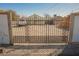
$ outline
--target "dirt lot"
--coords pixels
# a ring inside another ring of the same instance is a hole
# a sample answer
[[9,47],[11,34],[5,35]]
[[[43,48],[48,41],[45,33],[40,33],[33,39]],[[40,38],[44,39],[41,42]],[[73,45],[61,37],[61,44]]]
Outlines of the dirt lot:
[[[17,27],[13,27],[12,30],[12,32],[14,40],[13,41],[17,42],[15,43],[20,42],[24,42],[25,43],[30,41],[30,43],[41,43],[39,42],[43,43],[50,42],[48,43],[57,42],[63,42],[67,40],[63,37],[69,38],[66,36],[68,35],[68,31],[64,31],[66,32],[64,33],[63,29],[60,29],[58,28],[54,25],[29,25],[27,26]],[[64,39],[64,40],[63,41],[63,39]]]
[[[64,47],[65,46],[61,46],[61,44],[56,46],[55,47],[56,43],[55,45],[51,45],[48,43],[51,43],[59,40],[61,42],[62,39],[64,35],[63,34],[63,30],[58,28],[55,27],[57,26],[51,25],[50,26],[48,25],[49,26],[45,25],[47,26],[43,25],[42,26],[40,25],[36,26],[38,25],[34,25],[30,26],[29,24],[29,26],[15,27],[12,28],[12,34],[15,41],[15,44],[14,46],[4,48],[3,47],[4,53],[0,54],[0,55],[9,56],[47,56],[56,55],[60,53],[61,53]],[[39,43],[40,45],[41,46],[35,45],[31,45],[29,44],[32,43]],[[46,46],[42,45],[41,44],[41,43],[45,43],[50,45],[44,45]],[[27,46],[26,43],[26,41],[27,43],[29,38],[30,43],[29,42]],[[17,45],[16,43],[18,42],[22,45]],[[67,30],[65,33],[67,37]],[[23,45],[21,44],[23,41]]]
[[65,44],[62,45],[61,43],[57,45],[57,43],[53,45],[17,45],[6,47],[2,47],[4,46],[0,47],[0,50],[2,48],[3,49],[3,53],[0,53],[0,56],[79,56],[79,44],[67,44],[63,45]]
[[27,26],[23,27],[25,26],[21,27],[16,27],[12,28],[12,32],[14,36],[27,36],[25,35],[30,36],[47,36],[45,35],[54,36],[63,36],[63,29],[60,29],[58,28],[54,25],[29,25]]
[[54,46],[50,45],[13,45],[15,46],[11,46],[9,47],[3,48],[3,53],[0,54],[2,56],[48,56],[57,55],[62,52],[63,48],[63,46],[57,45],[59,46],[52,45]]

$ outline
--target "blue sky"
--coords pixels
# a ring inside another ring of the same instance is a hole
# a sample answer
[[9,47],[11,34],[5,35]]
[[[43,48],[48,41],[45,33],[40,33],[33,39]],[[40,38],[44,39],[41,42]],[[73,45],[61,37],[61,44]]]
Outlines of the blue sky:
[[1,4],[0,2],[0,9],[8,10],[12,9],[11,10],[17,11],[15,12],[20,15],[25,15],[26,16],[31,15],[35,13],[39,15],[43,15],[48,14],[52,16],[55,14],[62,16],[64,16],[69,14],[73,11],[71,10],[75,11],[79,11],[79,4],[75,3],[77,4],[73,3],[69,3],[71,4],[65,3],[61,4],[63,3],[3,3]]

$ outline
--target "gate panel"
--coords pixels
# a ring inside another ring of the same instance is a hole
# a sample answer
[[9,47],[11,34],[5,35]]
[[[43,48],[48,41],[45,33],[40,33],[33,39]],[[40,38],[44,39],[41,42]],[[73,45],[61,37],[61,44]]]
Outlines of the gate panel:
[[[13,27],[12,26],[13,38],[12,42],[15,43],[61,43],[59,42],[63,43],[61,42],[66,42],[68,38],[68,31],[60,28],[58,28],[56,24],[51,24],[43,23],[45,24],[40,24],[38,20],[38,24],[35,24],[32,23],[21,26],[17,26]],[[31,22],[30,20],[29,22]],[[35,21],[33,22],[35,23]],[[49,21],[48,20],[48,22],[49,22]]]

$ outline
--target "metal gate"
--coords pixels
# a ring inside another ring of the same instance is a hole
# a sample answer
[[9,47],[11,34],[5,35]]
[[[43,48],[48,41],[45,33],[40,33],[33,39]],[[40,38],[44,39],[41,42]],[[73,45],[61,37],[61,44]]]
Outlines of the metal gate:
[[[50,20],[39,20],[35,19],[37,20],[33,19],[35,20],[26,20],[12,21],[12,34],[13,37],[12,42],[15,43],[58,43],[67,42],[68,40],[68,35],[69,31],[58,27],[57,22],[58,21],[53,21],[52,19]],[[16,23],[15,26],[13,23]]]

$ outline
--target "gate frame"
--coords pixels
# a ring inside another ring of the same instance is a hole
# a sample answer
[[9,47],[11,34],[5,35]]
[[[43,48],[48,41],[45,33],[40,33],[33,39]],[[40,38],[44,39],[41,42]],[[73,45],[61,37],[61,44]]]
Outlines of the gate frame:
[[3,11],[1,12],[0,13],[0,14],[4,14],[7,15],[8,20],[7,18],[8,23],[8,27],[9,31],[8,29],[9,33],[9,37],[10,43],[8,44],[1,44],[2,46],[5,45],[4,46],[8,45],[6,46],[11,45],[13,45],[12,40],[11,42],[12,38],[12,34],[11,23],[12,18],[11,17],[12,15],[7,11]]

